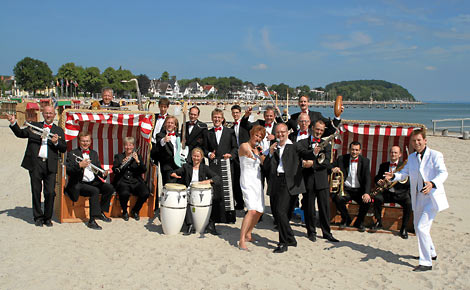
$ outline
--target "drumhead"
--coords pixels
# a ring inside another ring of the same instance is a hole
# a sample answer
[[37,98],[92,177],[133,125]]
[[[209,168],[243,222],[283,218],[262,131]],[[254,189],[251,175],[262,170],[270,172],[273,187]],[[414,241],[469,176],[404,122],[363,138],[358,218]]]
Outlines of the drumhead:
[[164,185],[164,188],[168,190],[171,190],[182,191],[186,190],[186,186],[181,184],[175,183],[168,183]]
[[209,184],[205,184],[200,182],[196,182],[196,183],[191,184],[191,188],[200,189],[211,189],[212,187],[210,183]]

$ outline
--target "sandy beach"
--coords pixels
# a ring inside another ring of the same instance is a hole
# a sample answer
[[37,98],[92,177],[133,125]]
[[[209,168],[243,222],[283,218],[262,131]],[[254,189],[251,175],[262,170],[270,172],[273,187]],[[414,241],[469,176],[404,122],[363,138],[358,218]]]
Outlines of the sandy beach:
[[[394,289],[469,289],[470,279],[465,277],[470,271],[470,206],[467,195],[470,187],[470,141],[449,137],[429,136],[428,147],[443,152],[449,175],[445,185],[450,208],[438,214],[432,227],[432,236],[438,255],[432,271],[424,273],[411,272],[418,263],[413,257],[418,255],[417,239],[413,235],[406,241],[392,234],[364,233],[353,231],[332,231],[341,243],[331,243],[319,238],[315,244],[307,239],[305,227],[295,221],[293,227],[299,245],[282,254],[272,254],[278,240],[278,233],[274,231],[269,206],[262,222],[255,228],[253,236],[259,242],[247,245],[252,252],[241,251],[236,247],[243,215],[240,211],[235,225],[218,224],[219,236],[206,235],[201,239],[199,235],[181,236],[164,236],[159,219],[123,220],[117,217],[110,223],[101,223],[102,231],[89,230],[84,223],[58,223],[55,219],[53,228],[33,226],[30,185],[28,172],[20,166],[27,140],[16,138],[8,127],[8,121],[0,120],[1,147],[0,240],[0,289],[321,289],[369,289],[373,288]],[[201,120],[210,121],[210,107],[205,107],[201,113]],[[231,116],[228,106],[225,117],[231,122]]]

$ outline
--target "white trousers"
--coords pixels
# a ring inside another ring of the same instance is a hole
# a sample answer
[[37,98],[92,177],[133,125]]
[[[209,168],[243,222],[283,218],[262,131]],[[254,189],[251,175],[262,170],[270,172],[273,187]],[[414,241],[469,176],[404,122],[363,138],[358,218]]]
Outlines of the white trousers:
[[416,200],[416,204],[414,212],[414,225],[416,233],[418,239],[419,253],[419,265],[428,266],[432,266],[432,257],[437,256],[434,245],[432,241],[430,233],[431,229],[432,223],[438,211],[433,205],[432,201],[429,194],[425,195],[419,192]]

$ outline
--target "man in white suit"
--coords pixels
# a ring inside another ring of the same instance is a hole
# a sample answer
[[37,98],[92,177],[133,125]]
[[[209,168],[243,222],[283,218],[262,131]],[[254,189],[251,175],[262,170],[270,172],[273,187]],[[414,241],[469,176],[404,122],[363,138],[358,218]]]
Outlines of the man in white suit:
[[411,138],[412,145],[416,152],[410,155],[407,163],[401,171],[394,174],[389,172],[385,173],[386,178],[393,181],[402,180],[409,176],[410,180],[410,191],[414,216],[414,225],[418,239],[419,245],[419,265],[412,271],[425,271],[432,270],[432,261],[438,258],[430,234],[431,226],[437,212],[447,209],[449,206],[445,193],[443,184],[448,175],[442,153],[431,149],[426,146],[427,141],[424,129],[412,131]]

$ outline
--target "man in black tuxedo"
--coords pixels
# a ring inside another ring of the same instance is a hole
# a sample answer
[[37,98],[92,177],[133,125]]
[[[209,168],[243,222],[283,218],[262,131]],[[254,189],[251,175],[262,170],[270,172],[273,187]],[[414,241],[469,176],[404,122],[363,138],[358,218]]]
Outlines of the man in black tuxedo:
[[[207,124],[198,120],[200,112],[200,109],[196,106],[192,106],[189,111],[189,121],[186,122],[186,146],[188,146],[188,152],[192,152],[194,148],[198,147],[202,149],[204,146],[204,137],[208,129]],[[191,156],[188,156],[188,162],[191,162]]]
[[[230,159],[231,172],[233,173],[233,158],[236,156],[237,146],[234,130],[223,126],[224,116],[223,111],[217,108],[212,111],[212,120],[214,127],[207,132],[205,140],[204,155],[208,157],[209,161],[209,167],[218,175],[222,177],[224,176],[221,170],[221,160]],[[212,210],[211,214],[211,218],[207,227],[207,230],[213,234],[218,234],[215,228],[215,222],[230,223],[234,223],[236,219],[235,212],[234,210],[225,210],[223,189],[221,185],[217,185],[215,184],[213,188],[214,193]],[[233,179],[233,175],[232,176],[232,183],[240,181]]]
[[[79,147],[67,153],[66,166],[67,172],[69,179],[65,192],[73,202],[78,201],[79,195],[89,197],[90,211],[89,213],[90,217],[87,226],[92,229],[99,230],[103,229],[96,222],[96,218],[106,222],[111,222],[111,219],[104,215],[104,212],[108,212],[112,195],[115,191],[112,185],[104,182],[99,178],[104,178],[108,175],[108,171],[99,172],[95,172],[91,166],[91,164],[101,169],[101,165],[97,152],[90,148],[91,144],[91,136],[89,132],[81,132],[78,137],[79,139]],[[83,159],[78,163],[77,156]]]
[[288,138],[288,129],[286,124],[281,123],[276,126],[276,137],[279,141],[272,144],[269,149],[269,153],[263,164],[263,168],[268,175],[268,187],[267,191],[273,202],[272,207],[279,232],[279,244],[273,253],[282,253],[288,250],[288,246],[298,246],[293,231],[290,225],[288,216],[291,209],[291,205],[298,194],[306,192],[302,172],[302,157],[306,160],[313,160],[315,157],[312,150],[307,150],[298,143],[292,143]]
[[[103,88],[102,91],[101,96],[102,94],[102,100],[99,101],[100,105],[100,109],[113,108],[120,108],[120,104],[116,102],[113,101],[113,89],[106,87],[107,88]],[[92,106],[89,108],[91,109],[94,107]]]
[[360,232],[365,232],[364,219],[370,206],[371,198],[369,194],[371,185],[370,168],[370,162],[368,158],[361,155],[361,143],[354,141],[349,144],[349,154],[342,155],[334,162],[332,171],[337,172],[342,171],[344,178],[344,188],[345,196],[336,195],[333,199],[337,207],[341,214],[342,220],[339,228],[344,228],[350,225],[351,221],[348,211],[346,207],[346,203],[352,200],[356,201],[360,206],[358,215],[356,220],[354,226],[358,228]]
[[[231,107],[231,111],[233,119],[232,128],[235,133],[237,144],[237,150],[241,144],[247,142],[250,137],[249,131],[245,128],[241,126],[241,107],[238,105],[234,105]],[[235,207],[236,210],[244,210],[244,203],[242,191],[239,182],[234,182],[233,185],[234,196],[236,204]],[[240,163],[238,153],[238,149],[236,152],[236,156],[234,159],[234,171],[233,175],[235,180],[240,180],[240,173],[241,175],[240,167]]]
[[170,103],[169,99],[165,97],[159,99],[158,105],[159,109],[159,113],[155,115],[155,122],[153,131],[153,135],[152,142],[155,143],[155,138],[157,134],[164,130],[163,125],[168,115],[168,111]]
[[[31,129],[27,128],[21,129],[18,125],[14,115],[7,114],[7,117],[10,122],[10,128],[17,137],[22,138],[27,138],[28,141],[24,157],[21,166],[29,171],[32,194],[32,204],[34,221],[36,226],[41,226],[45,225],[51,228],[52,224],[51,221],[54,205],[56,175],[58,167],[59,153],[64,153],[66,150],[64,131],[53,123],[55,116],[55,109],[51,106],[44,106],[42,114],[45,122],[33,122],[30,124],[43,129],[46,133],[42,136],[34,133]],[[44,185],[44,214],[41,208],[41,192]]]
[[[412,211],[411,202],[409,179],[404,182],[398,182],[391,188],[383,191],[374,196],[374,213],[377,221],[374,225],[372,229],[375,230],[383,228],[381,215],[382,209],[383,202],[392,203],[399,203],[403,208],[403,217],[400,232],[400,237],[404,239],[408,239],[408,234],[406,228]],[[390,161],[382,163],[374,180],[378,186],[384,186],[384,176],[385,172],[395,172],[404,163],[399,161],[402,154],[401,148],[398,146],[393,146],[390,150]]]
[[307,96],[300,96],[298,103],[301,111],[292,115],[291,116],[287,123],[289,129],[292,129],[295,133],[299,129],[297,120],[301,113],[305,113],[309,115],[311,124],[315,124],[316,120],[322,120],[326,125],[324,136],[328,136],[332,134],[336,131],[336,126],[337,128],[342,120],[336,117],[332,120],[326,118],[319,112],[309,110],[309,101]]
[[[325,129],[325,124],[321,119],[314,124],[313,135],[308,135],[308,138],[299,141],[302,146],[307,149],[314,148],[315,160],[303,160],[302,164],[303,168],[302,172],[306,187],[306,194],[303,194],[302,205],[304,209],[307,232],[307,236],[312,242],[316,242],[316,230],[315,226],[316,222],[315,200],[317,199],[318,203],[320,227],[324,238],[332,242],[339,242],[331,233],[330,224],[329,186],[328,177],[328,172],[331,168],[331,144],[327,144],[322,150],[318,145],[322,142],[321,138]],[[324,160],[320,163],[319,156],[324,156]],[[302,113],[298,120],[302,120],[304,115],[308,116]]]

